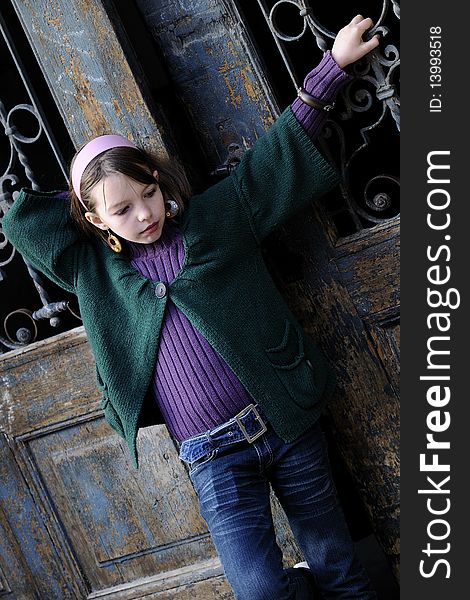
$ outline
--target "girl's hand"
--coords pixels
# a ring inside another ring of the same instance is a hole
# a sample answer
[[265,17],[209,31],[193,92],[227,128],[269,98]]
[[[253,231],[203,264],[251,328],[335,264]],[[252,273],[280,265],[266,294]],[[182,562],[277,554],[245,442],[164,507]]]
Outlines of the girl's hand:
[[356,61],[375,48],[379,45],[380,36],[377,34],[365,43],[362,39],[362,35],[373,26],[373,22],[371,18],[365,18],[361,15],[356,15],[349,24],[342,28],[338,33],[335,39],[331,52],[333,58],[340,67],[342,68]]

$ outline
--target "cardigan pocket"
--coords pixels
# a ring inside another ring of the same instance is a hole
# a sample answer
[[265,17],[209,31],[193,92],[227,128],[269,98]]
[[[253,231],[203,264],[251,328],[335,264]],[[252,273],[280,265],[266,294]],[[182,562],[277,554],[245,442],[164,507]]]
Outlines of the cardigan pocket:
[[302,408],[307,409],[311,408],[316,405],[318,399],[315,372],[311,363],[305,355],[303,337],[302,332],[289,321],[286,319],[285,331],[281,343],[277,346],[265,350],[269,360],[274,369],[276,374],[286,389],[295,404]]

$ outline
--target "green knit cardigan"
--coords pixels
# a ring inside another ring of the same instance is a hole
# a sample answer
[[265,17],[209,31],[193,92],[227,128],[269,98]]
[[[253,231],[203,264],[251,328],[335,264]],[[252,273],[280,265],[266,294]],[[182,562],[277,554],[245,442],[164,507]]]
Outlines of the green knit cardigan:
[[[264,238],[278,226],[338,183],[337,173],[323,158],[296,119],[289,107],[244,156],[240,164],[230,176],[190,200],[180,220],[186,257],[181,270],[167,288],[167,294],[160,299],[154,291],[158,282],[151,282],[135,271],[124,255],[114,253],[100,241],[86,240],[79,234],[70,216],[68,200],[58,198],[57,192],[46,193],[23,189],[4,218],[3,228],[10,241],[36,268],[65,289],[77,295],[84,326],[96,361],[98,385],[103,393],[101,405],[107,421],[127,442],[134,465],[138,466],[136,441],[145,399],[155,367],[161,327],[166,304],[169,297],[225,360],[257,403],[261,406],[276,432],[286,441],[293,441],[317,420],[335,385],[333,373],[317,346],[303,330],[276,287],[266,267],[260,247]],[[163,422],[156,405],[151,423]]]

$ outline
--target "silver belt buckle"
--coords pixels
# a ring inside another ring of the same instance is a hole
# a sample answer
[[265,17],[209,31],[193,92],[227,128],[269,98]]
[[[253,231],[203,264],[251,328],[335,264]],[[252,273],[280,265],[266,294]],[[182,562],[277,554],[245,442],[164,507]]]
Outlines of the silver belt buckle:
[[[257,410],[253,404],[250,404],[244,409],[234,417],[240,428],[245,438],[250,444],[252,443],[267,431],[266,425],[261,418]],[[252,436],[248,433],[245,427],[240,419],[251,411],[253,411],[256,419],[262,426],[261,430]]]

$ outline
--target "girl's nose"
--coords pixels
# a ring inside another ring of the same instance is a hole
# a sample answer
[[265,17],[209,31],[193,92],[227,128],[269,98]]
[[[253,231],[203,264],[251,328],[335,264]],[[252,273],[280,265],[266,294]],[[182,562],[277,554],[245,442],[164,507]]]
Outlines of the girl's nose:
[[148,220],[151,216],[151,212],[149,208],[149,207],[144,204],[139,208],[138,217],[139,221],[144,222],[142,221]]

